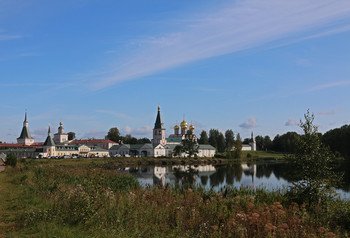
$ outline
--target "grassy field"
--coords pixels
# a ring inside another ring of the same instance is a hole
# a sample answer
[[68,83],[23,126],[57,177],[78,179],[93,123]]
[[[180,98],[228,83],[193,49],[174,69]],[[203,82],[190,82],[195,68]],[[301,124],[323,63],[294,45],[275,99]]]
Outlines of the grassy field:
[[350,235],[350,202],[334,200],[325,206],[316,205],[310,208],[292,202],[281,192],[267,192],[263,190],[227,190],[219,192],[205,191],[195,188],[141,188],[133,176],[115,173],[114,167],[117,162],[106,159],[56,160],[28,160],[20,160],[16,168],[7,167],[0,175],[0,237],[346,237]]

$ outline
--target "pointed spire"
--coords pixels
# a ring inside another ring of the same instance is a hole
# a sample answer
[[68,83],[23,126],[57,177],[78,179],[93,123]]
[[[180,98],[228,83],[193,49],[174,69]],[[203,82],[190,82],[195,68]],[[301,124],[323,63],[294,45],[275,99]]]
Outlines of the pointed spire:
[[51,137],[51,132],[50,125],[49,123],[48,134],[48,135],[43,145],[46,146],[55,146],[55,144],[52,138]]
[[158,106],[158,111],[155,124],[154,129],[164,129],[164,125],[161,118],[160,110],[160,106]]
[[27,120],[27,108],[25,111],[25,119],[24,121],[26,124]]

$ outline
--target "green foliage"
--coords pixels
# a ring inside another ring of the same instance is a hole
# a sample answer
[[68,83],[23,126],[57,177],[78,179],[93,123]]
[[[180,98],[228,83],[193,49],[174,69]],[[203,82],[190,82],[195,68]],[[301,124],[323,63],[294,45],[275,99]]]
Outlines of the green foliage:
[[236,141],[235,143],[234,158],[239,159],[242,157],[242,143],[241,138],[239,133],[238,132]]
[[216,129],[210,129],[209,132],[209,144],[216,148],[216,149],[218,148],[218,144],[217,140],[219,133],[220,132]]
[[289,153],[295,153],[297,149],[297,142],[300,136],[300,135],[295,132],[288,132],[284,134],[280,136],[281,135],[276,135],[273,141],[273,148],[275,151]]
[[[135,179],[131,176],[119,174],[111,170],[104,170],[97,166],[99,162],[85,164],[84,160],[63,162],[30,160],[27,164],[29,168],[23,171],[21,162],[16,168],[0,173],[0,187],[1,191],[0,202],[0,236],[9,237],[335,237],[348,237],[350,229],[349,224],[350,202],[337,200],[332,205],[329,210],[318,210],[318,213],[311,213],[302,205],[289,202],[281,191],[275,191],[269,192],[262,188],[252,189],[247,188],[214,190],[205,191],[200,188],[164,187],[141,188],[135,184]],[[190,172],[184,173],[179,170],[177,174],[178,178],[193,184],[197,175],[195,169]],[[210,180],[219,182],[220,178],[211,175]],[[232,165],[232,169],[242,170],[241,166]]]
[[325,133],[322,137],[322,141],[324,144],[329,146],[331,150],[335,153],[337,153],[347,159],[350,159],[350,125],[344,125],[344,126],[329,131]]
[[174,149],[174,155],[177,156],[181,154],[181,153],[185,153],[188,157],[197,156],[198,150],[198,146],[196,142],[192,139],[186,139],[182,141],[182,145],[177,145]]
[[204,129],[200,134],[200,137],[198,141],[199,144],[209,144],[209,141],[207,133]]
[[224,135],[220,132],[219,133],[217,139],[217,148],[218,152],[222,153],[225,152],[226,146]]
[[294,182],[292,187],[290,187],[290,196],[294,197],[299,203],[306,203],[310,205],[315,204],[329,197],[333,192],[333,188],[339,181],[339,177],[334,172],[334,164],[335,158],[328,148],[322,145],[319,135],[317,131],[317,126],[313,125],[314,115],[309,113],[309,109],[304,116],[306,122],[300,121],[300,127],[303,129],[304,133],[297,141],[295,154],[287,156],[285,157],[291,162],[291,166],[294,167],[295,172],[293,175],[294,179],[299,182]]
[[9,166],[16,167],[17,163],[17,158],[12,152],[8,154],[5,161],[5,164]]
[[107,138],[113,141],[118,143],[120,139],[120,133],[118,128],[116,127],[112,128],[110,128],[107,135]]
[[226,130],[225,135],[226,150],[229,151],[231,151],[233,147],[235,142],[234,139],[234,134],[232,130]]
[[76,135],[74,132],[68,132],[68,140],[71,140],[75,139]]

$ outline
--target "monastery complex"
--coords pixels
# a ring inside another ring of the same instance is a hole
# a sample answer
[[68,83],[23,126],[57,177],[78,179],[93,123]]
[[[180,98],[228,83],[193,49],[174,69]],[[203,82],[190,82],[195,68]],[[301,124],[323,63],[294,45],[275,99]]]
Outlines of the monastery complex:
[[[184,120],[178,125],[174,125],[174,133],[166,137],[166,130],[161,116],[160,107],[158,107],[157,117],[154,125],[152,143],[140,144],[119,144],[108,139],[69,140],[68,139],[68,134],[64,132],[63,124],[60,122],[57,132],[51,138],[51,127],[48,128],[48,134],[45,142],[37,143],[31,135],[29,129],[29,125],[26,112],[22,130],[20,135],[17,139],[17,143],[0,143],[0,156],[4,157],[11,152],[18,157],[29,158],[67,158],[90,157],[128,156],[147,157],[175,157],[175,147],[182,144],[184,140],[192,140],[197,148],[198,152],[197,157],[214,157],[216,150],[213,146],[209,145],[198,144],[193,125],[188,126],[188,123]],[[256,146],[254,138],[252,137],[251,143],[243,146],[242,150],[256,150]],[[185,153],[176,156],[186,157]]]

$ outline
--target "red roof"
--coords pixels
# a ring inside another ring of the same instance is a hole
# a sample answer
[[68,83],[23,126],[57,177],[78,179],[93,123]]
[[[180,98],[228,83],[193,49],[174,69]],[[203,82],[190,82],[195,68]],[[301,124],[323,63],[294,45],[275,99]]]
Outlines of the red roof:
[[38,142],[40,143],[34,143],[30,145],[27,145],[15,143],[0,143],[0,147],[15,148],[33,148],[42,147],[44,143],[42,142]]
[[85,139],[81,140],[74,140],[68,143],[73,144],[89,144],[106,143],[111,143],[116,145],[119,144],[115,142],[107,139]]

